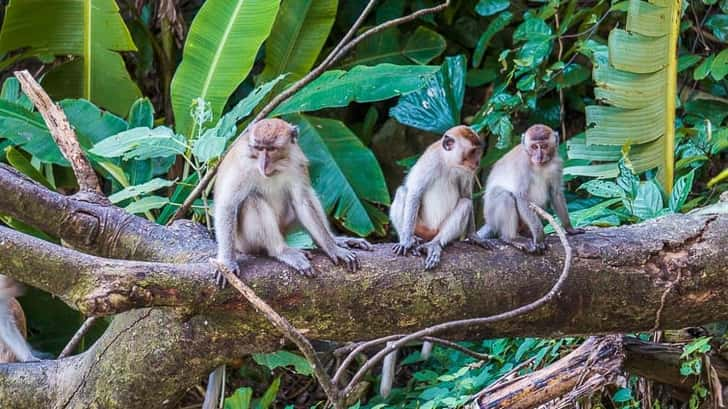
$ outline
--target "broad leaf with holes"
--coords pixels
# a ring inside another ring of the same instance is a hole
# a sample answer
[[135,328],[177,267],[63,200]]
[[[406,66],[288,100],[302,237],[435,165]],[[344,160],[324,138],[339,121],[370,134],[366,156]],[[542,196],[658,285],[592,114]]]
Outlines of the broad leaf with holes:
[[56,99],[67,97],[85,98],[104,108],[121,115],[126,114],[129,107],[140,95],[140,91],[127,72],[124,61],[119,52],[137,50],[114,0],[13,0],[8,5],[0,34],[0,54],[22,49],[22,53],[27,56],[50,55],[66,56],[71,55],[78,57],[50,71],[43,79],[43,87]]
[[182,60],[175,74],[171,85],[172,103],[177,131],[190,137],[193,122],[189,112],[190,106],[195,98],[201,98],[210,103],[213,114],[212,120],[216,121],[220,116],[228,98],[249,73],[260,46],[270,33],[279,5],[279,1],[259,0],[208,0],[203,4],[192,23],[184,47]]
[[313,186],[327,212],[332,214],[339,224],[348,230],[361,236],[366,236],[372,233],[384,234],[385,230],[386,217],[382,217],[383,213],[374,205],[387,205],[391,202],[382,171],[372,152],[362,144],[359,138],[340,121],[301,115],[289,115],[285,119],[299,126],[300,134],[299,142],[310,163],[309,169]]
[[390,115],[403,124],[439,134],[456,125],[460,124],[460,112],[462,108],[465,89],[466,60],[464,56],[448,57],[437,75],[429,80],[424,88],[400,97],[398,104],[390,110]]

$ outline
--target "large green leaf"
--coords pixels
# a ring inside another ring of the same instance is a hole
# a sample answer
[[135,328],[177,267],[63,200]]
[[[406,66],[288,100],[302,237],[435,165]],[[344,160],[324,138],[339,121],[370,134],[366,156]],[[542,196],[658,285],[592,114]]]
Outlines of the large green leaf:
[[386,29],[367,38],[358,44],[351,58],[347,59],[340,67],[349,68],[359,65],[373,65],[387,63],[402,65],[413,63],[426,64],[443,53],[447,45],[445,38],[439,33],[421,25],[412,33],[405,37],[396,27]]
[[139,89],[129,76],[119,51],[136,51],[136,47],[119,12],[118,6],[114,0],[13,0],[8,5],[0,34],[0,54],[23,48],[28,55],[71,55],[77,58],[51,71],[44,77],[43,85],[53,97],[82,97],[118,114],[125,114],[132,102],[140,96]]
[[194,19],[185,43],[182,60],[175,74],[171,85],[172,103],[177,131],[191,137],[193,121],[188,111],[194,99],[201,98],[210,103],[213,114],[213,122],[219,118],[230,95],[249,73],[259,48],[270,33],[279,5],[279,1],[261,0],[208,0],[203,5]]
[[427,80],[438,71],[439,66],[404,66],[388,64],[381,64],[373,67],[365,66],[357,66],[349,71],[336,70],[328,71],[302,89],[276,109],[272,115],[281,115],[289,113],[312,111],[324,108],[343,107],[354,101],[362,103],[384,100],[420,89],[427,84]]
[[312,183],[327,213],[333,213],[334,218],[345,228],[361,236],[366,236],[374,232],[381,235],[385,232],[384,224],[373,206],[367,206],[367,202],[382,205],[389,205],[390,198],[381,168],[372,152],[362,144],[359,138],[340,121],[301,115],[290,115],[285,119],[298,125],[300,130],[300,145],[310,162],[310,172]]
[[338,0],[283,0],[270,36],[266,42],[265,67],[260,77],[261,82],[268,81],[281,74],[292,73],[292,79],[296,79],[306,74],[314,64],[331,30],[336,16]]
[[465,86],[466,61],[464,55],[453,57],[448,57],[436,76],[428,80],[427,86],[421,89],[402,96],[397,105],[390,110],[390,115],[403,124],[439,134],[443,133],[448,129],[460,123],[460,112],[462,108]]
[[44,162],[68,166],[68,162],[62,155],[47,129],[41,115],[22,106],[17,104],[8,102],[4,100],[0,100],[0,139],[7,139],[11,141],[13,145],[21,147],[21,148]]
[[152,129],[145,127],[134,128],[117,134],[111,137],[105,139],[94,145],[90,152],[95,155],[107,158],[115,158],[120,157],[126,160],[131,159],[135,159],[142,160],[152,158],[162,158],[170,156],[181,155],[185,153],[187,149],[184,139],[169,128],[161,126]]
[[585,141],[569,145],[569,157],[609,162],[588,166],[578,166],[565,169],[565,173],[574,175],[613,176],[617,173],[618,150],[624,144],[632,145],[629,156],[637,173],[659,166],[661,178],[668,195],[672,187],[674,160],[674,126],[677,86],[676,82],[678,62],[676,49],[680,25],[680,0],[670,0],[662,2],[648,2],[640,0],[629,0],[626,29],[615,29],[610,33],[608,48],[595,50],[593,76],[596,83],[595,95],[598,100],[612,106],[590,106],[586,107],[587,127]]

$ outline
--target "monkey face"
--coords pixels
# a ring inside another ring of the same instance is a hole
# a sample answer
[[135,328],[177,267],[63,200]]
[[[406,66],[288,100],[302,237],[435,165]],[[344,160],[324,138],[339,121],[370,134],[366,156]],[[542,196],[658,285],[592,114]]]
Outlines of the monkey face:
[[531,163],[535,166],[542,166],[550,162],[556,150],[557,140],[557,134],[548,126],[539,124],[530,127],[523,136],[523,143],[527,151]]
[[443,137],[442,142],[442,147],[446,154],[446,159],[449,165],[456,167],[463,168],[468,171],[473,172],[478,169],[484,147],[477,133],[467,126],[457,126],[448,130]]
[[288,150],[290,145],[296,143],[298,132],[297,128],[282,120],[278,119],[265,119],[255,124],[251,130],[251,135],[248,145],[248,153],[251,158],[256,159],[258,169],[263,177],[268,177],[285,167],[286,161],[289,155]]

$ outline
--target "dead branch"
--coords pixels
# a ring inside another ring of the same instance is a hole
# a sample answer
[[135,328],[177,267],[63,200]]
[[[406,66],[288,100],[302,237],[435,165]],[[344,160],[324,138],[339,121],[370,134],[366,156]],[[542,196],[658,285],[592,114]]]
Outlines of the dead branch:
[[19,81],[24,92],[33,103],[42,116],[52,136],[63,155],[70,163],[79,185],[81,191],[88,192],[102,193],[98,178],[85,155],[77,139],[75,132],[70,125],[64,112],[59,105],[55,104],[27,70],[13,72],[15,76]]
[[88,317],[84,322],[71,339],[63,349],[57,358],[64,358],[71,355],[75,350],[82,339],[88,332],[96,321],[98,320],[98,317]]
[[[291,97],[305,86],[321,75],[360,42],[364,39],[385,29],[414,20],[424,15],[438,12],[449,6],[451,0],[446,0],[438,6],[422,9],[405,16],[383,23],[368,30],[356,37],[352,40],[353,35],[365,20],[368,14],[373,10],[376,0],[370,0],[365,8],[349,31],[320,64],[305,76],[296,82],[264,106],[256,116],[238,136],[220,158],[220,163],[230,149],[252,124],[264,118],[280,105]],[[168,224],[184,216],[195,201],[207,187],[214,177],[217,171],[217,165],[211,167],[179,208],[171,218]]]

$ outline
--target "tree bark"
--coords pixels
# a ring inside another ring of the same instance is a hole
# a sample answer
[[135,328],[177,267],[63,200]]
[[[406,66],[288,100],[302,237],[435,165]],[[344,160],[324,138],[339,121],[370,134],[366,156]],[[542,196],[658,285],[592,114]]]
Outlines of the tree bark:
[[[61,360],[3,366],[0,372],[0,407],[130,408],[173,407],[177,396],[204,377],[213,368],[240,355],[280,348],[281,336],[232,289],[218,291],[213,284],[213,265],[205,261],[214,255],[215,243],[203,229],[186,221],[167,228],[128,214],[119,208],[80,197],[66,197],[49,191],[0,164],[0,211],[54,236],[73,249],[65,248],[0,227],[0,262],[6,275],[49,291],[88,315],[119,314],[101,339],[83,354]],[[373,252],[359,252],[363,269],[352,275],[319,254],[312,262],[320,276],[310,280],[267,258],[250,258],[241,262],[244,280],[270,305],[310,338],[351,341],[410,331],[449,320],[490,315],[531,302],[548,290],[560,272],[563,252],[555,236],[548,239],[550,248],[544,256],[527,256],[504,245],[490,252],[462,243],[446,248],[440,269],[425,273],[422,259],[391,256],[390,244],[377,245]],[[569,237],[575,255],[571,275],[558,299],[547,307],[521,317],[481,328],[467,328],[446,335],[461,339],[489,336],[557,336],[650,330],[658,320],[661,328],[676,328],[728,319],[728,255],[724,250],[728,244],[728,217],[723,204],[698,214],[674,215],[633,226],[591,230],[583,235]]]

